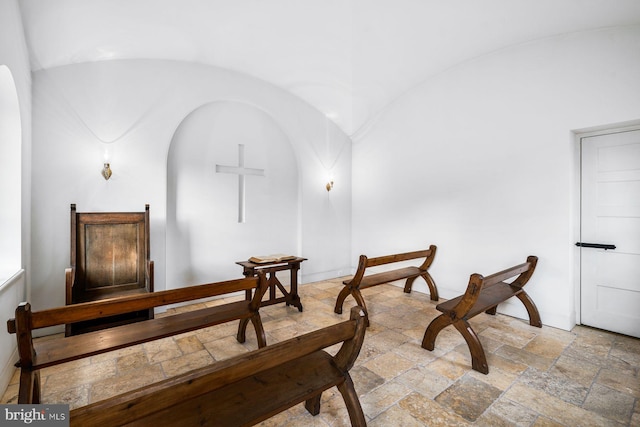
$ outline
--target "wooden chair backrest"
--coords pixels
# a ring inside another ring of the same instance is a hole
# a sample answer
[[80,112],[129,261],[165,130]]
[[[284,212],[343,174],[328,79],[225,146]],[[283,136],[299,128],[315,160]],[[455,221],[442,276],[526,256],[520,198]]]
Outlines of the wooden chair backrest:
[[147,288],[147,291],[152,291],[152,278],[148,278],[148,265],[150,261],[149,226],[149,205],[145,206],[145,212],[103,212],[80,213],[76,211],[76,206],[71,204],[71,238],[70,265],[75,271],[75,282],[72,290],[68,290],[67,294],[71,299],[67,304],[99,299],[115,294],[137,289]]

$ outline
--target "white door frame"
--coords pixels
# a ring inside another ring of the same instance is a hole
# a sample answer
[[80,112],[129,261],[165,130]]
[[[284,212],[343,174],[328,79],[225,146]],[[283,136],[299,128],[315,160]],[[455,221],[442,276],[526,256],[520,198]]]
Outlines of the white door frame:
[[[572,243],[579,242],[581,237],[581,140],[582,138],[636,130],[640,130],[640,119],[637,120],[581,129],[573,130],[574,176],[572,200],[573,221],[573,236]],[[575,324],[581,324],[581,277],[580,248],[575,246],[573,259]]]

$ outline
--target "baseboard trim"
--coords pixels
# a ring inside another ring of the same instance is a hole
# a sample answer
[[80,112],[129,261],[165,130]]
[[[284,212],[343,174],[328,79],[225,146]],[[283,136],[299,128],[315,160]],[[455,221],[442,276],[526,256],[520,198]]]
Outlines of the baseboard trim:
[[15,372],[16,368],[14,364],[19,358],[18,354],[17,347],[15,347],[11,356],[7,361],[7,362],[0,373],[0,390],[2,390],[3,395],[6,391]]

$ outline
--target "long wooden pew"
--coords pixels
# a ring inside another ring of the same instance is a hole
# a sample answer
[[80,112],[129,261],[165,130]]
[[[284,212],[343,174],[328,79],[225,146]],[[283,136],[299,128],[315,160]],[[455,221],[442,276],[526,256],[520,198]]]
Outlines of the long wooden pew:
[[[118,426],[122,425],[139,426],[248,426],[256,424],[299,403],[305,402],[306,409],[313,415],[319,414],[322,393],[333,386],[337,387],[344,399],[352,426],[366,426],[366,420],[349,373],[357,358],[364,339],[366,327],[366,315],[362,307],[353,307],[350,313],[350,320],[259,349],[126,393],[73,410],[70,414],[70,426]],[[341,342],[342,346],[334,357],[322,350]]]
[[[21,369],[18,403],[40,403],[40,369],[155,340],[236,320],[240,321],[237,336],[238,342],[245,342],[246,328],[250,320],[254,326],[259,347],[266,347],[266,339],[259,312],[260,302],[269,286],[263,272],[256,277],[219,282],[176,289],[76,304],[40,311],[32,311],[30,303],[24,302],[17,307],[14,318],[7,321],[8,332],[16,335],[20,360],[16,365]],[[43,340],[34,340],[33,332],[38,329],[84,321],[163,306],[230,294],[249,290],[253,291],[253,298],[142,321],[72,336],[61,336]]]

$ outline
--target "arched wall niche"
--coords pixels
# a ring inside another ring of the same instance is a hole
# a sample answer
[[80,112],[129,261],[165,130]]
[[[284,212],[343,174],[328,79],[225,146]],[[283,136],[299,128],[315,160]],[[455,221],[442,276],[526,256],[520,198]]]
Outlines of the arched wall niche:
[[16,86],[11,71],[7,65],[0,65],[0,205],[0,257],[0,286],[21,269],[21,145],[21,125],[20,110]]
[[[167,289],[241,277],[241,267],[234,263],[252,256],[273,253],[298,253],[300,248],[300,190],[298,169],[295,152],[288,136],[277,122],[264,110],[248,103],[232,100],[219,100],[202,105],[191,112],[182,120],[172,138],[167,157],[167,266]],[[216,171],[216,165],[235,167],[241,165],[239,145],[244,147],[243,167],[263,170],[263,175],[246,175],[244,179],[245,204],[245,222],[239,222],[240,179],[238,174]]]

